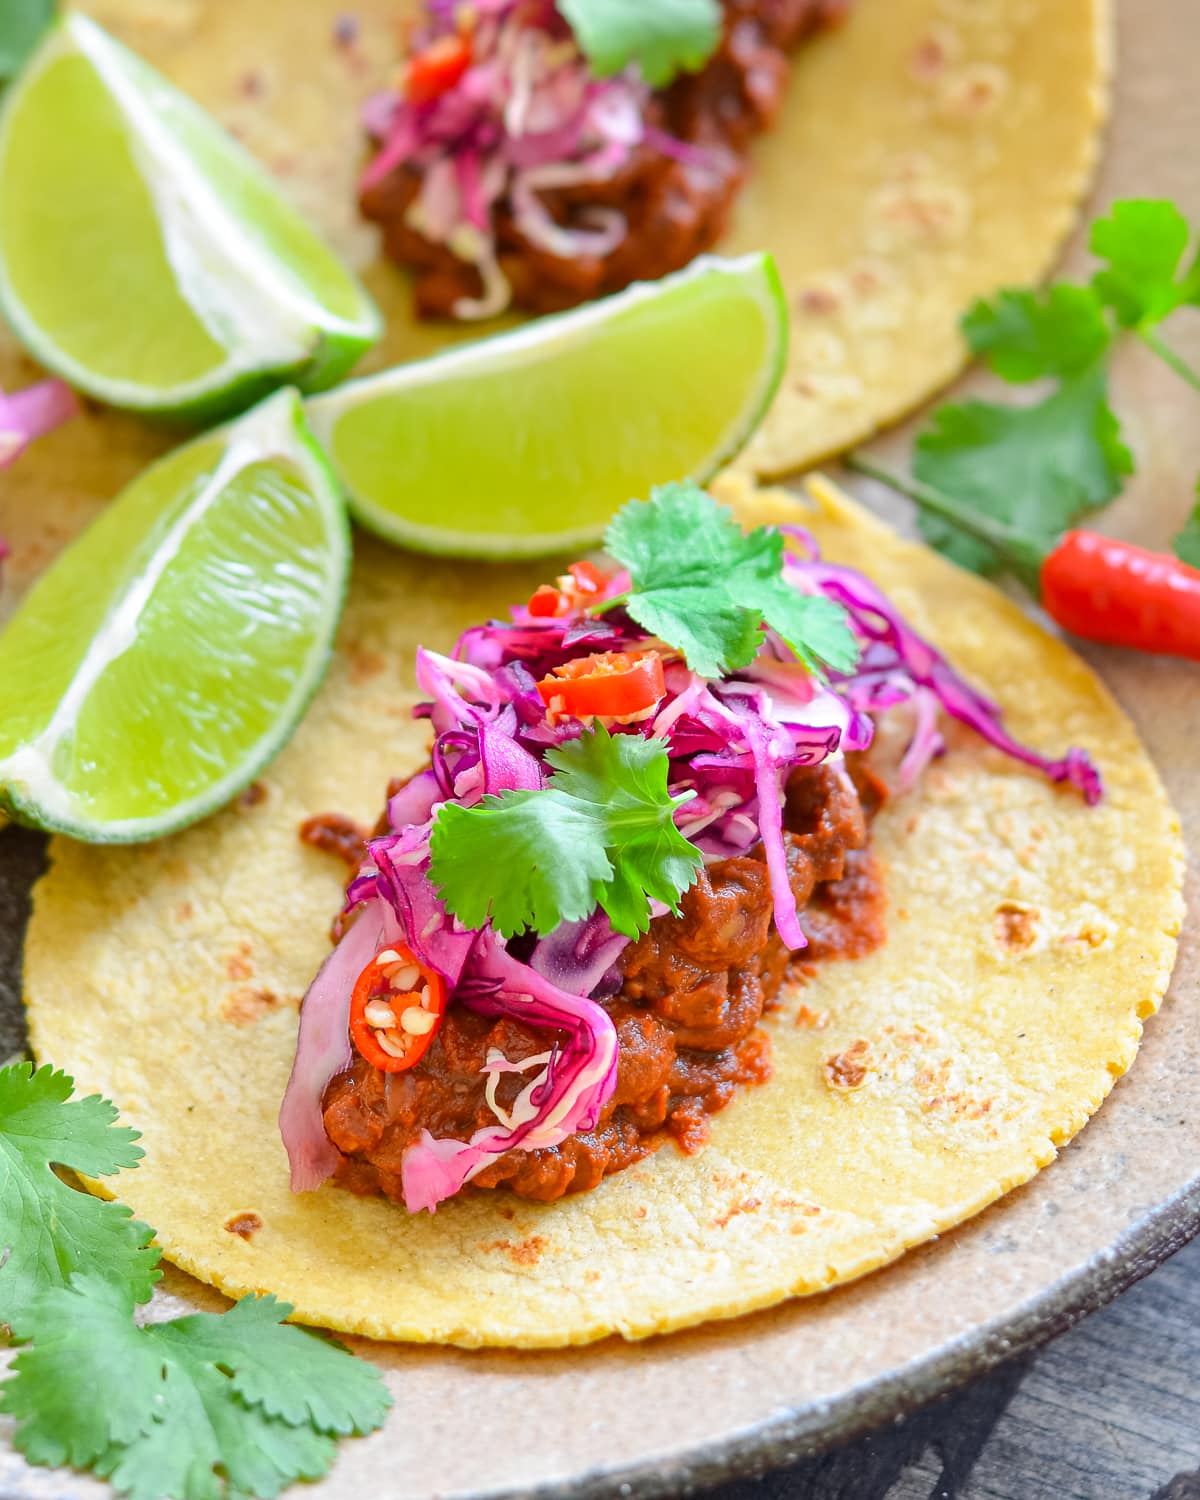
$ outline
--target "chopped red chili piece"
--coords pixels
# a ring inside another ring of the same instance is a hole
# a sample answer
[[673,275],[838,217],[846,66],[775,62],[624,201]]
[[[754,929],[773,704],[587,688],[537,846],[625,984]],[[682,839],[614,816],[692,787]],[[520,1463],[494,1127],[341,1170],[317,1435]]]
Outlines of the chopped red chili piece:
[[589,561],[584,560],[570,564],[568,571],[579,592],[589,594],[601,594],[607,585],[609,579],[601,570]]
[[469,39],[460,33],[441,37],[409,60],[405,77],[405,94],[413,104],[430,103],[452,88],[459,81],[470,65],[472,56]]
[[558,577],[555,585],[541,585],[529,599],[528,610],[534,618],[549,618],[560,617],[582,607],[602,594],[610,581],[607,575],[592,563],[585,560],[570,564],[567,573]]
[[642,715],[653,709],[665,694],[663,661],[657,651],[632,653],[616,652],[596,653],[561,665],[537,684],[539,694],[551,712],[571,717],[602,717],[619,719]]
[[541,585],[531,597],[528,606],[530,614],[536,618],[553,618],[563,611],[566,601],[564,595],[558,590],[548,585]]

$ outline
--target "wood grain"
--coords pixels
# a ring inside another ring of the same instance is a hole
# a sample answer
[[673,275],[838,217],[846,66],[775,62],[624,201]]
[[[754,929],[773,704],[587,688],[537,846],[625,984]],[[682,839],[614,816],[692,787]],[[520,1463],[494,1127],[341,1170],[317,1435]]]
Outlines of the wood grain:
[[1127,1294],[1036,1355],[1007,1364],[982,1381],[879,1433],[756,1482],[738,1482],[710,1491],[709,1500],[1200,1500],[1200,1244],[1198,1240]]

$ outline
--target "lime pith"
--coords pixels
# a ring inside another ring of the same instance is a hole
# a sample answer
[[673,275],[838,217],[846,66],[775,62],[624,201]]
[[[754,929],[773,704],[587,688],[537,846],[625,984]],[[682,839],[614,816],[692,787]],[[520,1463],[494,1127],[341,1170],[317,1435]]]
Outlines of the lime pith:
[[8,96],[0,117],[0,310],[37,359],[79,389],[108,404],[149,413],[198,416],[235,408],[283,382],[314,390],[336,382],[380,332],[380,317],[367,295],[248,154],[196,105],[82,14],[70,13],[52,30]]
[[657,484],[689,475],[703,483],[744,445],[768,409],[785,367],[788,323],[784,293],[770,256],[754,255],[735,260],[704,258],[677,275],[637,286],[608,299],[354,382],[308,402],[312,430],[326,446],[359,522],[390,540],[416,550],[472,557],[511,558],[549,554],[595,541],[620,505]]
[[250,782],[287,741],[324,672],[344,597],[349,560],[348,528],[337,485],[305,427],[298,393],[285,390],[236,422],[176,450],[144,472],[40,578],[0,637],[0,804],[22,821],[94,842],[125,842],[159,837],[216,810]]

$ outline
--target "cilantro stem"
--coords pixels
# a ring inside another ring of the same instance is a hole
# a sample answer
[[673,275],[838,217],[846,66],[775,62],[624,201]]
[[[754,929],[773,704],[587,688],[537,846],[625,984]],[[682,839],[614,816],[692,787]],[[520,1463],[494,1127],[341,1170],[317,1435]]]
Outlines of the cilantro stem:
[[1040,597],[1040,572],[1048,549],[1015,529],[960,502],[944,492],[913,477],[902,475],[877,462],[859,449],[844,455],[843,462],[849,468],[888,485],[911,500],[922,509],[961,529],[992,548],[1035,597]]
[[1196,390],[1200,390],[1200,374],[1195,370],[1156,332],[1148,327],[1137,330],[1142,340],[1153,352],[1177,374]]
[[587,612],[589,615],[599,617],[616,608],[623,606],[629,600],[630,594],[628,591],[590,606]]

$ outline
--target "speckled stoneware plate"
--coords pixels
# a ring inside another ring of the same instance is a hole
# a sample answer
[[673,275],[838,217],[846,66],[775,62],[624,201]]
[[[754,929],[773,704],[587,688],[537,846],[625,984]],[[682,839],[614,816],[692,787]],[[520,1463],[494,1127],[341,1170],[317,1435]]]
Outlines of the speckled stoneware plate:
[[[752,1317],[631,1346],[615,1340],[577,1352],[534,1354],[362,1346],[388,1373],[398,1404],[386,1432],[345,1446],[338,1465],[312,1498],[398,1500],[667,1494],[729,1474],[757,1471],[837,1441],[926,1400],[1022,1347],[1053,1334],[1152,1268],[1200,1227],[1200,893],[1193,875],[1188,885],[1189,917],[1171,990],[1160,1016],[1150,1022],[1137,1065],[1063,1157],[1028,1186],[948,1236],[849,1288]],[[1200,49],[1200,9],[1177,0],[1123,0],[1117,109],[1095,207],[1118,195],[1169,195],[1200,219],[1200,183],[1193,144],[1200,136],[1200,99],[1190,72]],[[1123,536],[1160,546],[1187,510],[1200,464],[1200,399],[1133,347],[1121,361],[1115,394],[1142,463],[1139,480],[1103,523]],[[1200,847],[1200,667],[1097,650],[1088,654],[1135,720],[1181,814],[1190,849]],[[39,839],[11,829],[0,840],[0,1057],[19,1045],[17,956],[29,885],[41,862]],[[29,1470],[13,1454],[0,1421],[0,1496],[26,1500],[104,1495],[105,1487],[70,1473]],[[217,1306],[220,1298],[173,1272],[164,1291],[182,1306]],[[1200,362],[1200,313],[1196,315],[1187,356]],[[907,441],[902,433],[880,446],[902,459]]]

